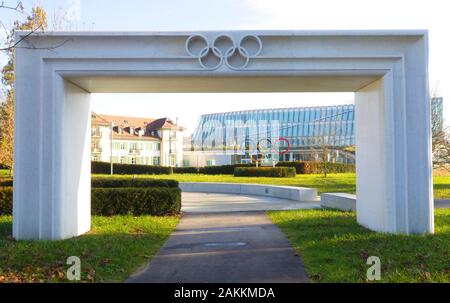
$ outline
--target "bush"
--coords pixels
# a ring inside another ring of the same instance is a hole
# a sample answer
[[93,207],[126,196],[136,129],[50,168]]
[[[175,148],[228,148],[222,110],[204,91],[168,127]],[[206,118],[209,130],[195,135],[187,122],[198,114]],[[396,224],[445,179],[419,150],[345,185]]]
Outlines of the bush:
[[222,174],[227,175],[233,175],[234,173],[234,169],[238,167],[251,167],[256,165],[236,164],[234,165],[226,165],[214,166],[200,167],[199,172],[203,174],[214,175],[218,175]]
[[[121,164],[115,163],[113,165],[113,174],[127,174],[131,175],[136,174],[172,174],[174,168],[170,167],[147,165],[122,164]],[[100,162],[92,161],[91,164],[91,173],[96,174],[110,174],[110,163],[106,162]]]
[[0,169],[8,169],[9,171],[10,167],[4,164],[0,163]]
[[320,174],[325,172],[330,173],[354,173],[356,169],[355,165],[353,164],[336,163],[328,162],[301,161],[300,161],[293,162],[278,162],[276,166],[279,167],[295,167],[297,174]]
[[234,170],[234,176],[243,177],[295,177],[296,173],[295,168],[291,167],[257,167],[259,168],[253,167],[236,167]]
[[12,187],[13,185],[13,180],[9,178],[0,178],[0,187]]
[[12,215],[13,201],[13,188],[11,187],[0,187],[0,215]]
[[178,188],[93,188],[91,191],[91,209],[93,215],[104,215],[108,216],[115,215],[131,214],[136,216],[141,215],[166,215],[179,214],[181,207],[181,190]]
[[160,187],[177,188],[179,183],[175,180],[154,179],[148,178],[142,178],[120,177],[92,177],[91,184],[92,188],[131,188],[143,188],[141,187],[149,188]]
[[[154,187],[152,188],[93,188],[91,191],[91,211],[93,215],[107,215],[107,216],[124,214],[141,215],[158,215],[156,216],[179,214],[181,207],[181,190],[178,188],[171,188],[167,187],[163,188]],[[12,215],[13,195],[13,191],[11,187],[0,188],[0,215]]]
[[[355,165],[353,164],[334,163],[326,162],[317,162],[295,161],[289,162],[278,162],[276,167],[294,167],[297,174],[317,174],[324,173],[325,169],[329,173],[355,173]],[[235,164],[233,165],[222,165],[218,166],[198,167],[200,168],[192,167],[174,168],[174,173],[197,173],[211,175],[234,175],[234,169],[238,167],[255,167],[255,164]]]
[[200,170],[198,167],[174,167],[173,170],[174,173],[181,174],[198,174]]
[[[166,215],[179,214],[181,207],[181,191],[178,187],[178,182],[174,180],[164,180],[144,178],[139,178],[135,179],[122,177],[115,177],[110,178],[106,177],[92,178],[91,201],[91,210],[93,215],[117,215],[121,214],[144,215]],[[9,186],[0,187],[0,215],[11,215],[13,202],[13,188]]]

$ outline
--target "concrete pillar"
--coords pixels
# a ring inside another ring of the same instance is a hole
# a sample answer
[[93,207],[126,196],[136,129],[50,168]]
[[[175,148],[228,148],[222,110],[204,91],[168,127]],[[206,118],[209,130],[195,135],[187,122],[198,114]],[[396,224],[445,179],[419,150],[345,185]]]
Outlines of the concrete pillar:
[[418,166],[428,164],[429,151],[428,138],[424,136],[418,140],[417,132],[411,131],[410,127],[422,128],[422,132],[427,132],[429,121],[428,115],[419,112],[415,113],[409,111],[408,115],[401,108],[401,100],[394,98],[395,94],[391,84],[394,79],[388,76],[373,83],[356,92],[355,99],[356,131],[356,182],[357,200],[356,211],[358,223],[372,230],[384,232],[401,233],[434,233],[432,187],[429,169],[418,170]]
[[[90,229],[90,177],[91,153],[90,94],[76,86],[63,80],[59,75],[54,74],[54,79],[46,84],[49,93],[53,93],[54,97],[42,98],[43,102],[34,102],[39,94],[39,87],[30,86],[28,90],[20,90],[16,103],[15,118],[16,133],[15,150],[14,154],[16,166],[14,180],[13,237],[17,239],[63,239],[83,234]],[[16,73],[19,79],[19,88],[29,77],[24,70],[24,66],[20,66]]]

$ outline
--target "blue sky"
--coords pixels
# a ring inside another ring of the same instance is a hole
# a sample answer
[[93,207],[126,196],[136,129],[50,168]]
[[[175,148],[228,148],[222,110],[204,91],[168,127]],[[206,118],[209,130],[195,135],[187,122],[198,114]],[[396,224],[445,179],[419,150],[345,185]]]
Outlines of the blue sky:
[[[379,0],[373,1],[351,0],[317,0],[311,1],[291,0],[163,0],[26,0],[22,3],[28,11],[35,4],[41,5],[46,9],[50,27],[60,27],[57,16],[67,13],[72,22],[64,25],[62,29],[77,30],[212,30],[235,29],[397,29],[428,29],[430,33],[430,87],[433,93],[443,96],[445,100],[450,100],[450,75],[448,71],[450,64],[450,40],[447,32],[450,27],[448,1],[442,0],[395,0]],[[190,128],[199,112],[189,112],[182,106],[188,102],[197,100],[205,112],[220,111],[224,103],[232,107],[252,108],[260,104],[261,98],[265,99],[264,107],[285,106],[320,105],[351,102],[352,94],[302,95],[283,94],[267,96],[255,95],[244,104],[240,100],[239,95],[234,96],[235,104],[230,104],[230,98],[225,96],[214,96],[220,102],[211,102],[211,97],[180,94],[126,95],[112,95],[94,96],[93,110],[110,114],[122,114],[155,117],[165,114],[174,118],[183,114],[180,120],[186,122]],[[0,9],[0,20],[7,28],[15,20],[24,16]],[[159,101],[160,106],[156,110],[149,101]],[[450,118],[449,107],[445,106],[444,113],[446,118]],[[15,5],[16,0],[5,0],[5,4]],[[6,56],[0,56],[0,65],[4,64]],[[125,99],[128,106],[122,105]]]

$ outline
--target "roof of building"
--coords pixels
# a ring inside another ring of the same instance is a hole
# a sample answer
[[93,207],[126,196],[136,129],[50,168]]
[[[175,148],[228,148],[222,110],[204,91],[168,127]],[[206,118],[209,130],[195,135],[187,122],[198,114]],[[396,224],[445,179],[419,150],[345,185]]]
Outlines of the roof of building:
[[95,125],[110,125],[112,121],[113,127],[119,127],[123,129],[130,127],[136,129],[140,128],[144,130],[144,134],[140,137],[136,132],[131,133],[128,131],[119,132],[118,129],[114,129],[114,139],[125,139],[130,140],[130,139],[159,141],[161,139],[157,136],[154,136],[153,132],[162,129],[169,129],[184,130],[184,128],[176,125],[171,119],[167,118],[154,119],[150,118],[143,118],[123,116],[105,115],[100,115],[91,111],[91,123]]
[[91,112],[91,124],[100,125],[109,125],[110,123],[99,115],[93,112]]

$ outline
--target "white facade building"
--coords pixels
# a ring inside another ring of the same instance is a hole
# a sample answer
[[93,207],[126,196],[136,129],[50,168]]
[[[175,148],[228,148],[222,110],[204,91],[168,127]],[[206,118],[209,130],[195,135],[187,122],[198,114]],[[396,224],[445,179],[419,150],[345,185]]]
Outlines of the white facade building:
[[101,115],[92,112],[91,117],[91,161],[110,162],[111,158],[113,163],[151,165],[171,166],[173,167],[182,166],[183,161],[182,134],[183,128],[178,126],[168,118],[156,119]]

